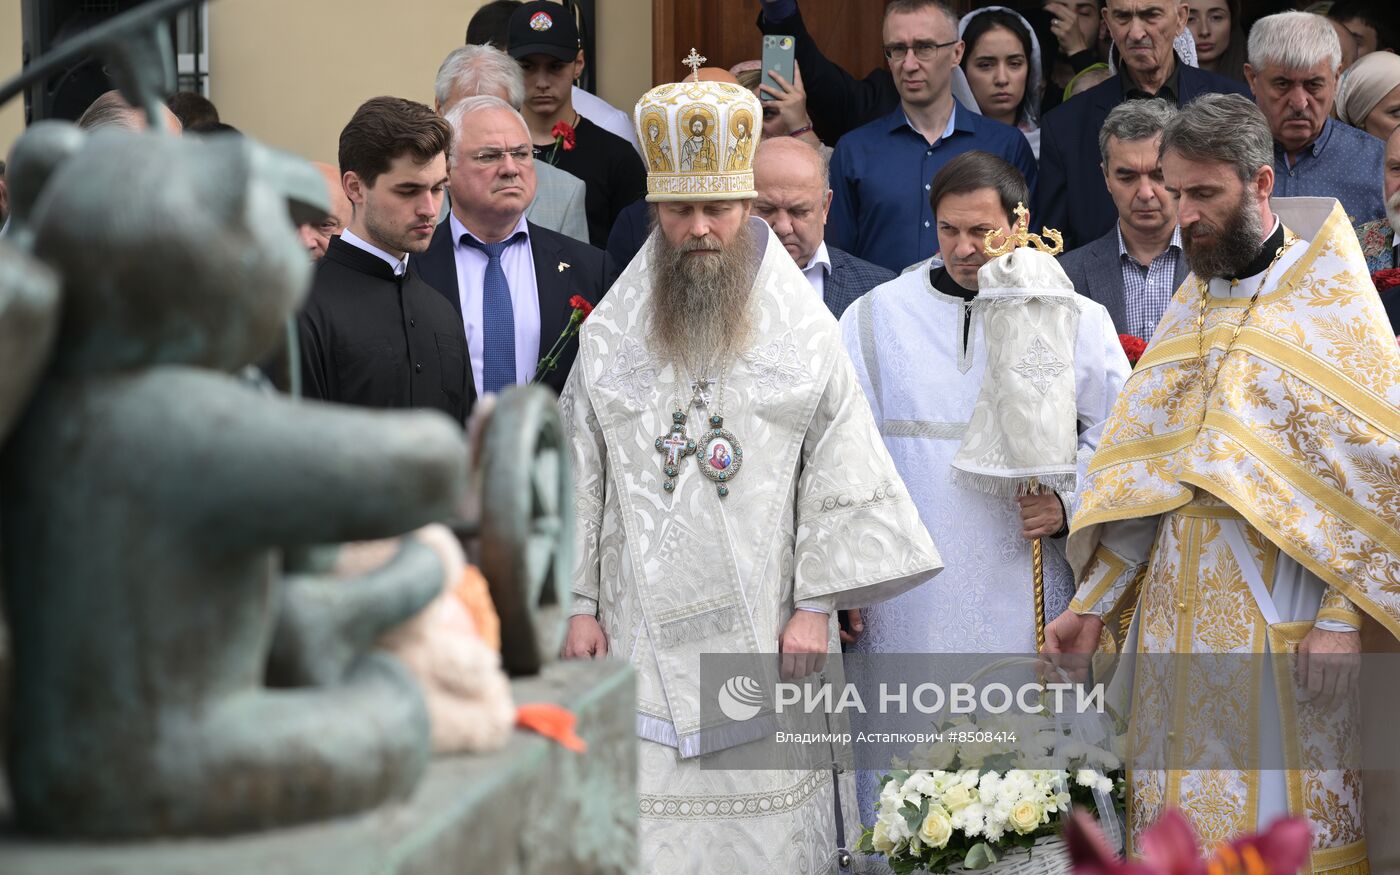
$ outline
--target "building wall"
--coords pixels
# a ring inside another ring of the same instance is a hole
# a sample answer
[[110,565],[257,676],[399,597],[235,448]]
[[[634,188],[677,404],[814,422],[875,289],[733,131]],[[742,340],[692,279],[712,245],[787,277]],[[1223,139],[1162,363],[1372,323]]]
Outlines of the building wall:
[[[0,80],[7,81],[20,72],[22,60],[21,0],[0,0]],[[0,160],[8,155],[10,146],[23,130],[23,96],[16,96],[0,110]]]
[[[387,93],[432,104],[433,77],[444,55],[462,43],[467,22],[481,0],[413,0],[402,5],[373,0],[218,0],[209,4],[211,96],[224,120],[263,142],[315,159],[334,162],[339,132],[360,102]],[[650,85],[651,49],[651,0],[598,0],[599,92],[608,101],[628,110]],[[0,79],[7,79],[21,68],[21,0],[0,0]],[[5,153],[23,128],[22,102],[17,99],[0,111],[0,153]]]
[[630,115],[640,96],[652,87],[652,24],[653,0],[597,0],[599,23],[596,46],[601,60],[598,81],[598,94]]

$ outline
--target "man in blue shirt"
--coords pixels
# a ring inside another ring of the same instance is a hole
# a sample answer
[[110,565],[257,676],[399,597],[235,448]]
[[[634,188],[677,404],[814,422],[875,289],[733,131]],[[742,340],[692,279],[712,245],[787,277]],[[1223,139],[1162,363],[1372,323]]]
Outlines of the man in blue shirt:
[[1331,118],[1342,52],[1336,31],[1324,17],[1302,12],[1284,12],[1260,19],[1250,32],[1245,73],[1257,103],[1268,120],[1275,142],[1275,197],[1325,196],[1337,198],[1355,226],[1385,218],[1384,195],[1376,182],[1383,172],[1385,145],[1380,139]]
[[985,151],[1011,162],[1034,190],[1037,168],[1030,146],[1019,129],[985,118],[958,105],[951,92],[952,71],[959,65],[964,44],[958,39],[957,17],[938,0],[894,0],[886,8],[883,29],[884,49],[901,103],[893,113],[849,132],[838,142],[829,168],[833,200],[826,230],[826,242],[861,258],[896,272],[939,251],[936,226],[928,195],[934,175],[953,157],[972,150]]

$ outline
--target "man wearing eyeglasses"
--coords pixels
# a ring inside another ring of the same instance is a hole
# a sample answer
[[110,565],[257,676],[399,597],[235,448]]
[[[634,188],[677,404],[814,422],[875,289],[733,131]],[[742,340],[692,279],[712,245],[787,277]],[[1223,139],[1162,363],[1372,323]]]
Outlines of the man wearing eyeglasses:
[[[450,301],[463,322],[470,365],[468,414],[479,396],[533,381],[542,360],[566,326],[573,311],[568,299],[577,294],[596,304],[614,277],[610,262],[601,250],[527,221],[525,213],[536,193],[536,171],[529,129],[520,113],[498,97],[479,95],[461,100],[446,113],[454,133],[449,165],[450,213],[437,227],[427,251],[413,261],[422,278]],[[541,375],[541,382],[560,392],[572,366],[578,344],[572,340],[564,349],[555,368]]]
[[954,156],[977,149],[1001,157],[1017,168],[1034,191],[1037,166],[1028,142],[1018,129],[983,117],[960,106],[951,93],[952,76],[964,48],[958,37],[956,14],[938,0],[894,0],[886,7],[883,29],[884,50],[900,99],[900,106],[889,115],[849,132],[839,141],[831,161],[830,174],[833,201],[826,230],[827,243],[883,267],[897,272],[938,252],[936,224],[928,195],[934,175]]

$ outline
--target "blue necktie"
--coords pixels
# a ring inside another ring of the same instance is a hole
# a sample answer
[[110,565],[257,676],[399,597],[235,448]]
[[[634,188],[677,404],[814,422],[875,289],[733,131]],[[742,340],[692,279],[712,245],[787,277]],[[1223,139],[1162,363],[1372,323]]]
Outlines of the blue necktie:
[[513,308],[510,290],[502,265],[501,256],[505,249],[514,241],[514,237],[495,243],[484,243],[464,233],[460,242],[485,252],[488,258],[483,285],[483,394],[497,392],[517,382]]

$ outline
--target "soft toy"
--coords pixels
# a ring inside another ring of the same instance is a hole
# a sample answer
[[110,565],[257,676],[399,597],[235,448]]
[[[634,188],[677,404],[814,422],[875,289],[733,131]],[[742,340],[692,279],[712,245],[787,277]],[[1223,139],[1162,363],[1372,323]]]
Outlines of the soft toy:
[[[432,549],[445,569],[443,591],[423,612],[386,633],[379,646],[398,657],[418,680],[427,703],[435,753],[479,752],[497,749],[506,743],[516,719],[508,679],[501,668],[498,649],[484,640],[467,604],[483,605],[494,619],[484,579],[475,568],[467,565],[464,553],[455,536],[442,525],[430,525],[406,536]],[[361,577],[388,563],[401,547],[398,538],[347,545],[340,550],[333,573],[339,575]]]

